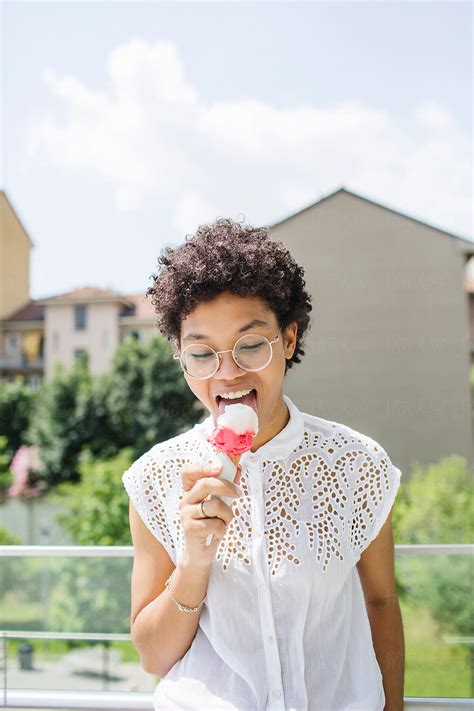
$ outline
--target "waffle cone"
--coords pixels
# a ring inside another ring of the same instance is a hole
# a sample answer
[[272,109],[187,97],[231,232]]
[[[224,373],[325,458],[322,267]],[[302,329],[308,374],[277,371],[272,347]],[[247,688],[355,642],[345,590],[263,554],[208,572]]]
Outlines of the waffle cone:
[[236,468],[238,467],[240,461],[241,455],[228,455],[230,459]]

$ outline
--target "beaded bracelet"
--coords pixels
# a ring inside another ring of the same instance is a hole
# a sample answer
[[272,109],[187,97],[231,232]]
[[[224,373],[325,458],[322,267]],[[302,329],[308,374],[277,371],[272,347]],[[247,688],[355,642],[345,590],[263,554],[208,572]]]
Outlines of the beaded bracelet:
[[165,586],[168,590],[173,600],[180,610],[184,612],[194,612],[199,610],[203,604],[207,596],[207,593],[201,602],[195,607],[189,607],[178,602],[171,592],[170,586],[170,582],[175,571],[175,569],[166,582]]

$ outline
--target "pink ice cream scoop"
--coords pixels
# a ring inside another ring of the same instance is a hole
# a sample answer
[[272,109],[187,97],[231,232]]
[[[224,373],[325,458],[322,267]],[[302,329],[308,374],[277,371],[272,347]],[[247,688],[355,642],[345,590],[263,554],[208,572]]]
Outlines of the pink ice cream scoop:
[[251,448],[254,438],[258,431],[258,417],[255,411],[250,406],[240,403],[225,406],[224,411],[217,419],[217,426],[207,440],[218,449],[224,452],[232,458],[236,458],[240,459],[240,455]]
[[247,451],[251,448],[254,438],[255,432],[246,432],[242,434],[238,434],[229,428],[221,426],[215,429],[213,433],[208,437],[208,441],[220,450],[232,457],[240,456],[243,452]]

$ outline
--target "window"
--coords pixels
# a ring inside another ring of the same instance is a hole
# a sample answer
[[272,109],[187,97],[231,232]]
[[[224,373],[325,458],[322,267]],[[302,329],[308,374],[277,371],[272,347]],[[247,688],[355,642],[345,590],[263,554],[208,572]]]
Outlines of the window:
[[87,307],[84,305],[76,305],[75,308],[75,330],[86,330],[87,314]]
[[16,354],[18,351],[19,343],[19,339],[17,335],[16,334],[12,334],[7,337],[6,342],[6,350],[7,354],[12,355]]
[[59,343],[60,337],[59,332],[55,331],[54,331],[52,335],[52,341],[53,351],[56,352],[59,350]]

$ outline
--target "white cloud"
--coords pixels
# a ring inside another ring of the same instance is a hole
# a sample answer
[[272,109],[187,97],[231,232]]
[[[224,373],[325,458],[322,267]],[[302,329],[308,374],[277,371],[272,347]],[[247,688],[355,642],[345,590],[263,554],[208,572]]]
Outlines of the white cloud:
[[178,231],[192,232],[199,222],[220,216],[242,214],[250,221],[268,223],[302,207],[342,185],[446,229],[468,234],[471,226],[470,198],[471,148],[467,137],[460,132],[449,112],[437,104],[426,102],[414,108],[413,134],[402,128],[388,112],[354,101],[327,108],[312,106],[282,109],[257,100],[206,102],[190,83],[175,45],[170,42],[151,43],[136,38],[114,49],[106,60],[107,86],[101,91],[93,90],[75,77],[64,76],[51,69],[44,72],[44,82],[62,109],[31,118],[29,142],[29,157],[40,153],[61,166],[97,173],[114,188],[119,209],[139,210],[149,198],[160,201]]
[[452,115],[445,108],[434,102],[427,102],[418,106],[415,111],[415,116],[417,120],[421,125],[430,129],[444,129],[448,127],[452,124]]

